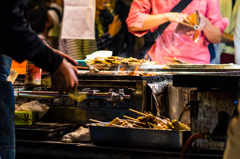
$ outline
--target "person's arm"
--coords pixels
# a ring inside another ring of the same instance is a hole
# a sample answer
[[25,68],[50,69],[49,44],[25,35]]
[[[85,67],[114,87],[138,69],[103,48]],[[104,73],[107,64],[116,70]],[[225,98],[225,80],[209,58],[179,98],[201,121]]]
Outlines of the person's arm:
[[225,32],[222,34],[221,41],[223,43],[227,43],[225,44],[233,46],[234,44],[234,39],[233,35]]
[[58,42],[59,38],[58,37],[50,36],[49,35],[48,39],[51,43],[53,48],[57,49],[58,47]]
[[67,55],[59,51],[49,47],[50,46],[46,46],[44,49],[30,58],[28,59],[32,62],[37,66],[49,72],[50,72],[51,76],[52,84],[52,89],[55,90],[59,91],[60,93],[65,92],[72,92],[76,91],[78,82],[78,80],[76,76],[77,72],[77,69],[72,65],[77,65],[77,63],[71,58]]
[[[9,56],[19,62],[22,62],[27,59],[29,60],[39,67],[44,69],[50,72],[52,77],[53,82],[52,85],[56,90],[61,92],[66,91],[72,91],[76,89],[78,81],[75,73],[77,71],[72,65],[78,64],[69,57],[60,52],[46,46],[38,36],[35,32],[31,31],[28,21],[27,17],[27,11],[25,5],[25,1],[11,1],[7,0],[5,1],[0,1],[0,9],[2,14],[0,14],[1,23],[0,40],[0,52]],[[9,7],[7,9],[3,8],[7,6]],[[72,64],[68,63],[71,62]]]
[[213,25],[212,24],[206,17],[202,16],[201,19],[202,30],[205,36],[208,41],[214,44],[219,43],[221,40],[221,32],[219,28]]
[[187,16],[187,14],[180,13],[168,12],[170,13],[166,13],[154,15],[148,15],[144,22],[143,26],[141,27],[130,26],[128,27],[130,31],[143,31],[148,30],[152,28],[160,25],[165,23],[169,21],[172,22],[178,22],[178,23],[183,21]]
[[200,27],[203,32],[206,39],[206,44],[210,42],[214,44],[219,43],[221,40],[221,36],[228,24],[228,19],[226,18],[222,18],[219,7],[219,0],[207,0],[206,12],[204,16],[200,14],[201,18]]
[[[112,41],[114,36],[119,32],[122,27],[122,22],[120,20],[118,15],[117,14],[114,18],[113,22],[110,24],[109,24],[108,28],[108,32],[107,32],[99,38],[96,37],[97,47],[98,50],[104,50]],[[96,29],[98,28],[96,27],[95,27]]]

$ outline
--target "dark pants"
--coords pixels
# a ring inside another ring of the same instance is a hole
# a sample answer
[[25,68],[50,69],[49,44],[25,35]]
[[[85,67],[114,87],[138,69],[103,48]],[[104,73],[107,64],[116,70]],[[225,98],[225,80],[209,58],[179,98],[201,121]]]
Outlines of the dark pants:
[[14,104],[15,100],[14,96],[12,83],[7,81],[7,78],[10,72],[10,69],[12,61],[11,58],[8,57],[4,55],[0,54],[0,159],[14,159],[15,157],[15,142],[14,121]]

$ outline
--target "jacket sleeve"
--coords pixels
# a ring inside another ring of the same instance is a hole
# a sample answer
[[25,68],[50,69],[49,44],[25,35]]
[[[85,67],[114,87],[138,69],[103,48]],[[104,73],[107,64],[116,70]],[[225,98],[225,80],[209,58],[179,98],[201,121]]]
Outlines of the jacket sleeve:
[[[40,59],[45,61],[45,65],[48,65],[48,67],[52,67],[54,59],[60,59],[60,54],[54,53],[50,56],[45,55],[52,50],[46,46],[38,36],[36,33],[31,30],[28,20],[28,17],[26,9],[26,4],[27,0],[20,0],[16,1],[12,0],[4,0],[0,2],[0,22],[1,20],[0,29],[0,53],[7,55],[19,62],[23,62],[24,60],[33,58],[37,54]],[[51,60],[41,58],[43,57],[51,58]],[[55,60],[55,62],[58,62],[57,66],[61,60]],[[40,62],[39,68],[43,66]],[[46,51],[47,48],[50,51]]]

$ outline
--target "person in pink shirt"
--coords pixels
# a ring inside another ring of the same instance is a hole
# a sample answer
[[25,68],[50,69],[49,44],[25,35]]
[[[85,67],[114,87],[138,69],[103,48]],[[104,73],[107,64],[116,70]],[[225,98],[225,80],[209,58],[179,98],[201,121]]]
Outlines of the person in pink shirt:
[[[181,1],[179,0],[134,0],[131,5],[130,11],[128,17],[126,21],[130,32],[139,37],[143,36],[145,34],[150,30],[151,31],[155,30],[158,26],[168,21],[172,22],[165,30],[152,47],[148,52],[149,55],[152,61],[158,61],[159,64],[166,64],[166,61],[170,62],[164,57],[175,58],[186,61],[190,63],[197,64],[210,64],[210,54],[208,50],[208,46],[209,42],[215,44],[221,42],[221,35],[228,24],[228,18],[222,18],[219,9],[219,4],[218,0],[194,0],[180,13],[169,12]],[[188,32],[187,35],[176,33],[174,32],[179,22],[183,22],[185,18],[189,15],[193,14],[195,10],[198,10],[201,18],[200,27],[201,34],[197,42],[194,42],[192,37],[195,32]]]

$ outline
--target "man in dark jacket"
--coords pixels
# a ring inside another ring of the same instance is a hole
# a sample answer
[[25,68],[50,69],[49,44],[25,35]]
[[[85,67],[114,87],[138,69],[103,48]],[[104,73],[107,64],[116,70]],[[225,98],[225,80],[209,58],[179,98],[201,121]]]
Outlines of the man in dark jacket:
[[53,49],[47,46],[39,39],[37,34],[31,30],[28,21],[28,16],[26,10],[26,6],[27,0],[1,0],[0,3],[0,72],[0,133],[0,159],[15,159],[15,150],[14,127],[14,97],[12,84],[6,80],[8,76],[10,71],[11,64],[12,58],[19,62],[21,62],[27,59],[32,62],[37,66],[42,68],[47,71],[51,73],[52,85],[53,89],[62,92],[70,92],[75,90],[77,86],[78,82],[76,75],[77,70],[72,66],[77,64],[69,57],[65,55],[59,51]]

